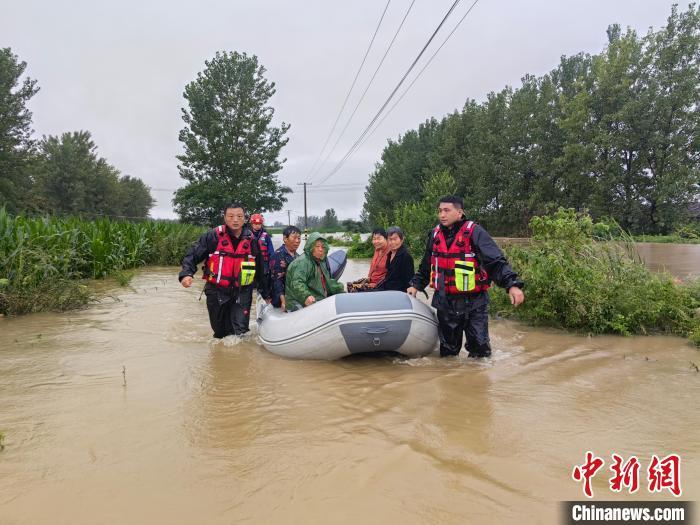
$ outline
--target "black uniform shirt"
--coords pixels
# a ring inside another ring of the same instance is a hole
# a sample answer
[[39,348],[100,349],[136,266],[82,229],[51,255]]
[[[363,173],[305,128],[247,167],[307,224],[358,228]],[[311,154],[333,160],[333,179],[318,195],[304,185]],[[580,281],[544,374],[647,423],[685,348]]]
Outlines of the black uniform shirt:
[[[507,290],[512,286],[523,287],[523,283],[508,263],[504,254],[486,230],[477,224],[473,229],[471,239],[471,248],[475,255],[480,266],[485,269],[490,279],[499,286]],[[411,281],[411,285],[422,291],[429,283],[430,276],[431,256],[433,248],[433,230],[430,230],[425,251],[418,270]],[[460,220],[450,227],[440,226],[445,238],[448,249],[466,220]]]
[[[197,242],[192,245],[182,260],[182,269],[178,276],[180,281],[187,276],[194,276],[197,271],[197,265],[202,262],[208,259],[210,253],[215,252],[218,245],[218,236],[216,229],[212,229],[201,235]],[[263,270],[264,266],[263,257],[258,244],[254,240],[252,232],[248,229],[244,227],[239,237],[235,237],[231,229],[226,228],[235,250],[242,239],[247,236],[251,241],[251,252],[255,259],[256,270],[254,284],[265,300],[270,298],[269,281]],[[219,288],[219,291],[226,293],[228,290]],[[213,286],[211,283],[206,284]]]

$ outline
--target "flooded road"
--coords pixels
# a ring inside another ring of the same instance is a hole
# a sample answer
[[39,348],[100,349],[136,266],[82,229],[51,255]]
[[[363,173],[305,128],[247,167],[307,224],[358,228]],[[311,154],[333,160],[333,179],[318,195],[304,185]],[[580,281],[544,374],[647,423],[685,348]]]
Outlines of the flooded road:
[[700,277],[700,244],[675,244],[653,243],[635,243],[638,252],[641,257],[650,268],[656,271],[666,271],[682,279],[690,277],[695,278]]
[[[610,454],[640,457],[640,492],[623,499],[672,500],[667,492],[653,496],[646,491],[646,469],[651,455],[681,454],[683,501],[700,499],[700,375],[691,364],[700,365],[700,353],[683,339],[672,337],[584,337],[497,320],[491,324],[494,358],[477,363],[461,355],[454,359],[353,358],[336,362],[289,361],[266,352],[252,337],[213,343],[199,284],[186,291],[178,285],[175,268],[151,268],[140,271],[127,289],[106,286],[101,302],[83,311],[0,319],[0,432],[5,432],[5,450],[0,453],[0,520],[1,524],[384,523],[557,523],[559,501],[584,499],[581,486],[570,479],[573,466],[582,463],[587,449],[606,460],[606,467],[592,482],[598,500],[621,499],[608,488]],[[368,261],[350,261],[343,280],[358,278],[367,271]]]

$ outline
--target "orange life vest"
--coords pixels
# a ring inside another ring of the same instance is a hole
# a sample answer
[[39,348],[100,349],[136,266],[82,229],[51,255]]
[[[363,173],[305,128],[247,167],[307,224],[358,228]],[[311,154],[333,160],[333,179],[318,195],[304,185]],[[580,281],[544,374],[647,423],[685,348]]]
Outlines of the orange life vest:
[[431,265],[430,286],[439,291],[444,290],[447,295],[476,293],[488,290],[490,283],[488,276],[485,270],[481,268],[471,246],[471,238],[475,225],[474,221],[467,221],[461,227],[448,249],[444,234],[438,224],[433,231],[433,238],[431,258]]
[[254,240],[249,234],[242,237],[234,250],[232,241],[224,224],[215,229],[218,240],[217,248],[209,257],[205,265],[203,278],[209,282],[223,288],[248,286],[253,283],[255,272],[255,258],[252,252],[252,244]]

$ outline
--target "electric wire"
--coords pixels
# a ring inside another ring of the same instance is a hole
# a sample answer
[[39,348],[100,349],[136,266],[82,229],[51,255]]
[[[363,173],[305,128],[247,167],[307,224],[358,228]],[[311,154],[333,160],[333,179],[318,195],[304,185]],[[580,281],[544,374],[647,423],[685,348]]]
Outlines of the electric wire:
[[336,128],[345,107],[353,90],[371,49],[375,39],[378,33],[388,8],[392,0],[388,0],[385,6],[363,58],[361,63],[356,73],[350,88],[347,93],[332,127],[325,140],[322,148],[312,167],[310,172],[313,173],[329,142]]
[[310,180],[313,180],[317,173],[321,171],[337,147],[352,121],[367,93],[381,68],[395,41],[414,5],[416,0],[412,0],[401,21],[380,61],[368,83],[343,128],[337,138],[333,146],[321,164],[316,169],[311,171]]
[[373,118],[367,126],[340,161],[336,165],[317,185],[321,185],[332,176],[339,171],[347,160],[354,152],[362,140],[374,124],[395,95],[434,39],[437,34],[461,0],[455,0],[427,41],[411,64],[406,72],[386,100],[379,109]]

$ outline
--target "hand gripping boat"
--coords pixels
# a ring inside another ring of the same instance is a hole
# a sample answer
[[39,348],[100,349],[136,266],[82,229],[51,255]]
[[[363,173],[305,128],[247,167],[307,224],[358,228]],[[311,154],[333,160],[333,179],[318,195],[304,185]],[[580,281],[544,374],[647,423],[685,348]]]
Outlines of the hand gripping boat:
[[378,291],[380,292],[350,293],[334,295],[295,312],[286,312],[265,304],[258,318],[258,335],[264,347],[270,352],[288,358],[333,360],[353,354],[392,351],[410,357],[424,356],[432,352],[438,342],[437,323],[434,313],[430,307],[405,293],[396,291]]
[[[287,358],[333,360],[353,354],[379,352],[397,352],[409,357],[423,356],[432,352],[438,340],[437,321],[434,312],[429,306],[402,292],[392,291],[371,292],[335,295],[294,312],[285,312],[259,301],[260,308],[257,321],[259,338],[268,351]],[[328,255],[327,262],[331,276],[337,280],[342,274],[347,261],[346,251],[340,250]]]

